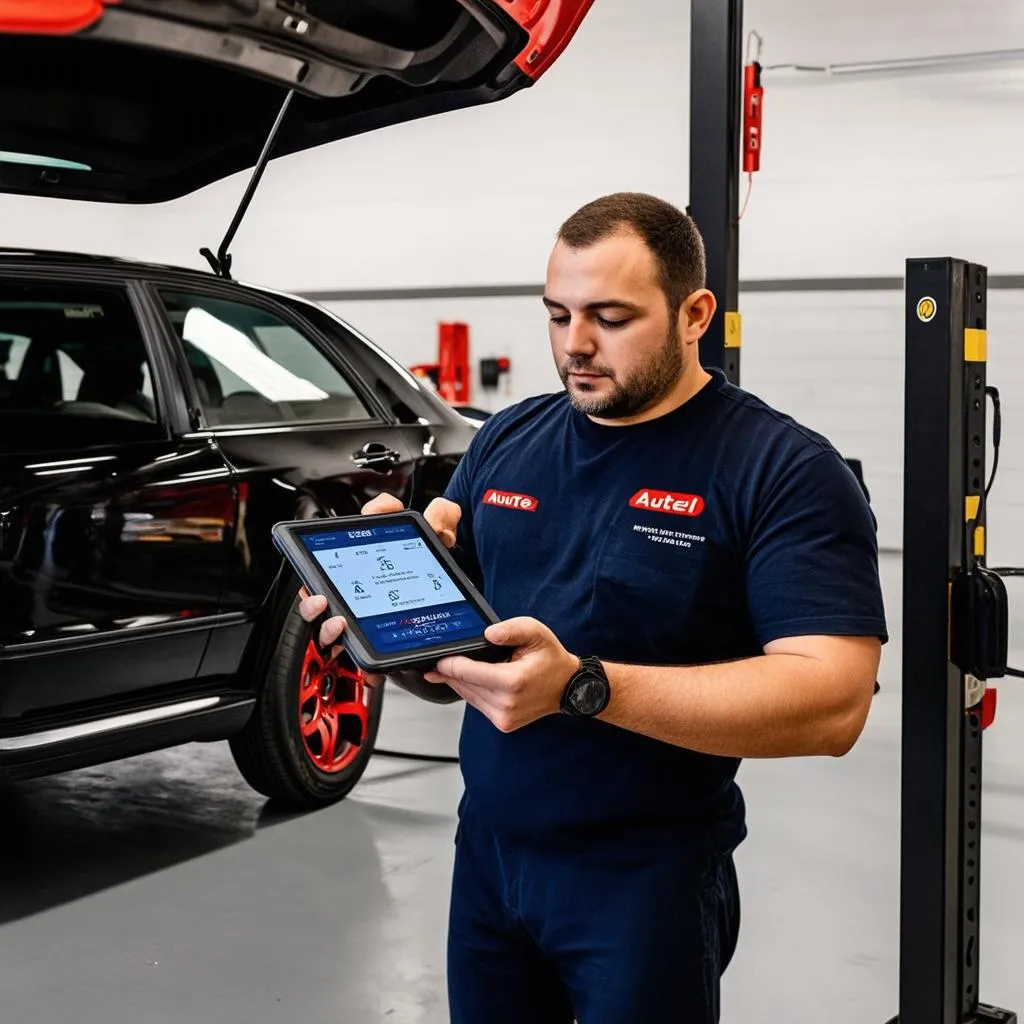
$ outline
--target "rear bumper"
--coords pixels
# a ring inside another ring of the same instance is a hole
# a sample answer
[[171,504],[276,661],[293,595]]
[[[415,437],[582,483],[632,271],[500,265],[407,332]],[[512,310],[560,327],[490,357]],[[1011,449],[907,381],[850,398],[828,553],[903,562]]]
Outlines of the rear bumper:
[[255,698],[251,692],[225,691],[199,694],[170,702],[123,710],[72,723],[53,722],[11,735],[0,734],[0,783],[44,776],[117,760],[190,742],[224,740],[244,727],[253,711]]

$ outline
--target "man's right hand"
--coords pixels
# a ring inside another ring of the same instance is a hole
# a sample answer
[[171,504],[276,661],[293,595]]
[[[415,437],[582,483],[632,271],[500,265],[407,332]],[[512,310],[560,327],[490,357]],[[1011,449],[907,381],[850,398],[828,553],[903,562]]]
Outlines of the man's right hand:
[[[455,545],[457,528],[461,518],[461,509],[459,505],[444,498],[435,498],[424,511],[424,518],[449,550]],[[333,657],[337,657],[344,648],[337,643],[345,628],[345,619],[341,616],[335,616],[325,620],[321,625],[319,637],[320,646],[325,649],[331,648]],[[299,589],[300,600],[299,611],[304,620],[311,623],[326,611],[328,604],[326,598],[320,595],[311,595],[304,586]],[[361,508],[361,514],[366,515],[394,513],[404,511],[403,503],[392,495],[384,493],[377,496]],[[367,685],[378,686],[383,683],[385,676],[365,674]]]

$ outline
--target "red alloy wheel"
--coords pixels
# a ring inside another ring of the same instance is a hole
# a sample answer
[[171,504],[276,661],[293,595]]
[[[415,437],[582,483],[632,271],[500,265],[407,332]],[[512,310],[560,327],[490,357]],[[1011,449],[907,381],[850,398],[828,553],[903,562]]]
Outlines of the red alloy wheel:
[[299,690],[299,720],[304,746],[311,761],[320,771],[332,774],[344,771],[354,761],[367,737],[372,689],[365,684],[363,674],[343,652],[339,658],[330,657],[326,661],[312,639],[307,646],[302,666]]

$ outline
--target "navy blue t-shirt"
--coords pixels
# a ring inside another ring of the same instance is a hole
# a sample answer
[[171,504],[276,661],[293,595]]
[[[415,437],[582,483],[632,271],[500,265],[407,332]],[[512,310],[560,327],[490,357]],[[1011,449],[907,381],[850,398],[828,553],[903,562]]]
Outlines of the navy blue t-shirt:
[[[458,540],[459,557],[501,617],[532,616],[549,626],[570,652],[622,663],[662,665],[702,664],[761,655],[768,641],[793,634],[887,635],[878,570],[875,521],[855,475],[827,440],[712,372],[712,379],[693,398],[663,417],[632,426],[600,426],[572,407],[565,393],[532,398],[500,411],[482,425],[446,491],[463,510]],[[595,719],[551,715],[510,734],[500,733],[481,713],[467,705],[460,744],[460,760],[466,788],[461,809],[511,838],[545,841],[622,827],[715,834],[732,847],[745,835],[743,800],[734,779],[740,761],[686,750]]]

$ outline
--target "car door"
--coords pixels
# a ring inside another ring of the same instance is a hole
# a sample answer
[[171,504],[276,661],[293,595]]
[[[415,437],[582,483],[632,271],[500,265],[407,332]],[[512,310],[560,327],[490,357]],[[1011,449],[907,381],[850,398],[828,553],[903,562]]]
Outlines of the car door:
[[[254,617],[282,563],[271,539],[271,529],[276,521],[324,515],[357,514],[366,502],[385,490],[408,504],[412,496],[417,454],[399,427],[345,359],[312,324],[272,297],[225,283],[187,280],[149,285],[155,309],[162,316],[191,383],[201,428],[192,436],[215,444],[232,468],[239,486],[238,531],[230,555],[222,611]],[[237,661],[248,632],[241,629],[216,635],[203,672],[228,671]]]
[[53,716],[65,705],[103,705],[128,691],[155,690],[193,679],[216,618],[236,513],[235,484],[231,472],[211,441],[174,430],[182,414],[179,385],[145,308],[139,285],[113,277],[68,278],[66,271],[39,276],[7,272],[0,281],[0,722],[34,714]]

